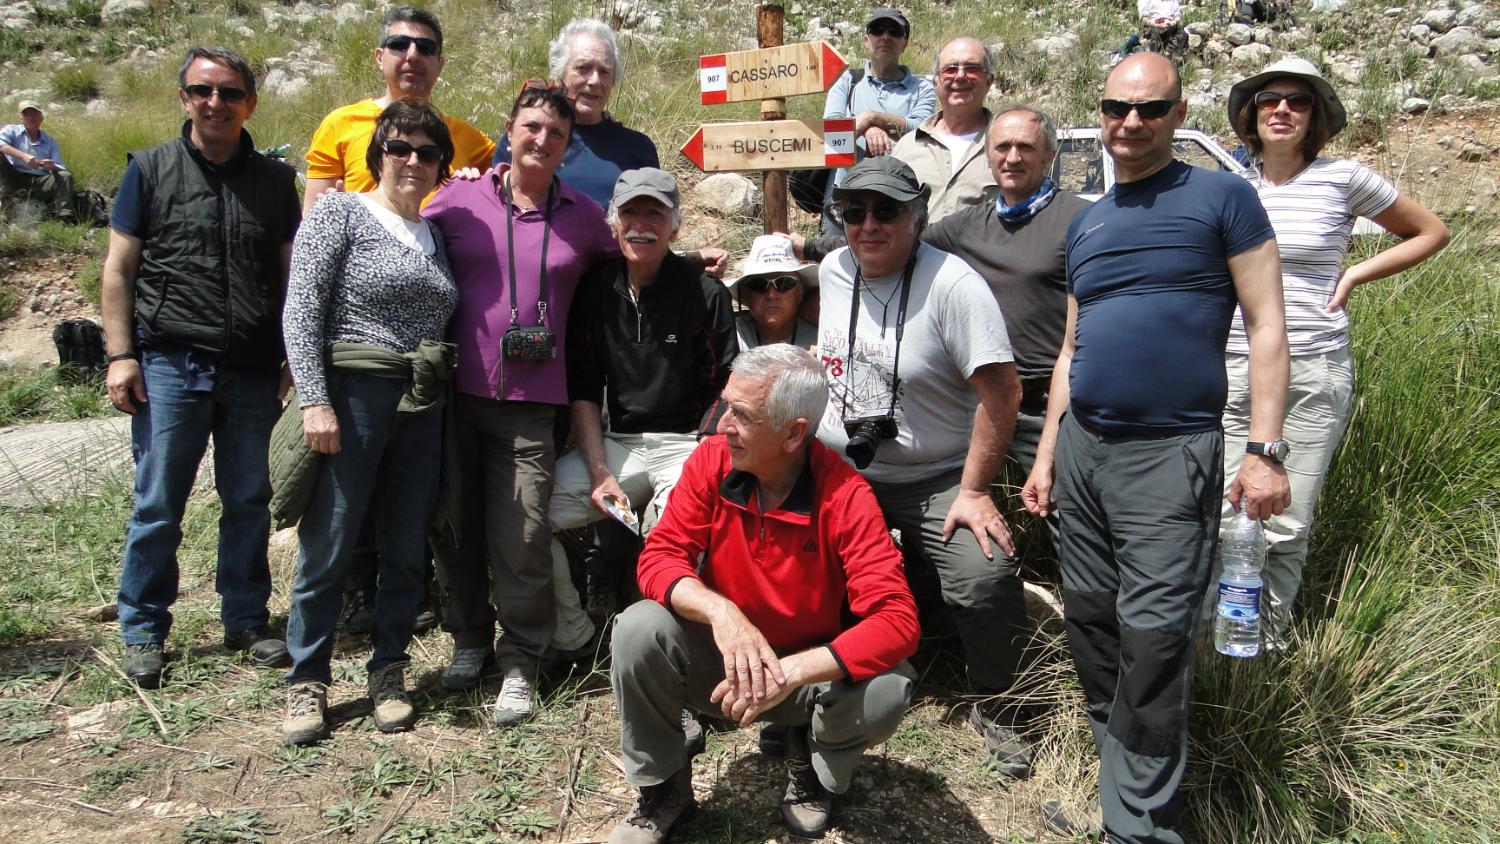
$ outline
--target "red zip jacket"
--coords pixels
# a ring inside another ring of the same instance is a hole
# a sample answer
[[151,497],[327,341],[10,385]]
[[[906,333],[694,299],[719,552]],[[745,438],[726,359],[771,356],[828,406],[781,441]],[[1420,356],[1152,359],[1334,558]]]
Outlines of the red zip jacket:
[[808,465],[785,502],[768,513],[760,513],[754,476],[733,469],[724,436],[706,438],[687,461],[662,518],[650,535],[639,560],[638,575],[642,595],[671,609],[670,592],[682,578],[694,577],[735,604],[780,654],[826,645],[851,681],[864,681],[888,670],[915,652],[920,634],[915,603],[904,574],[900,552],[894,546],[872,490],[859,474],[819,441],[811,442]]

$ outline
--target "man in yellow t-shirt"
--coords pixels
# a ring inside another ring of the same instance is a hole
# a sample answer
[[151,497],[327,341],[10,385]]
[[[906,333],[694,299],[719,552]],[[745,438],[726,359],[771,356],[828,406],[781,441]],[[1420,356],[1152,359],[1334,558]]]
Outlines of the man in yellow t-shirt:
[[[441,29],[437,18],[428,11],[398,5],[385,14],[382,41],[375,51],[375,60],[386,82],[386,95],[342,106],[326,116],[313,136],[307,155],[307,182],[303,202],[304,216],[327,189],[367,192],[376,186],[366,164],[366,153],[378,116],[394,100],[405,96],[427,101],[444,64]],[[457,117],[443,115],[455,147],[454,169],[465,167],[488,168],[496,145],[475,127]]]

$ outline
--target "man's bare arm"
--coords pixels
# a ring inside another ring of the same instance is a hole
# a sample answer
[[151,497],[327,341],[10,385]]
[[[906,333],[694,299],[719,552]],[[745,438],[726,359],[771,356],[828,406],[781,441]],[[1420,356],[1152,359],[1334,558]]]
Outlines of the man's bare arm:
[[1014,554],[1014,545],[1007,525],[995,505],[989,491],[997,476],[1013,433],[1020,400],[1020,387],[1013,362],[988,364],[977,369],[969,379],[980,399],[975,415],[974,425],[959,492],[944,522],[944,542],[948,541],[960,526],[967,527],[975,536],[987,558],[993,558],[991,539],[1008,555]]
[[[143,240],[111,229],[107,254],[101,272],[101,309],[107,354],[111,356],[135,352],[133,331],[134,287],[142,256]],[[139,359],[122,359],[110,363],[106,375],[106,388],[112,403],[123,412],[134,413],[135,403],[147,400]]]
[[1028,511],[1037,516],[1047,516],[1056,506],[1052,495],[1054,458],[1061,419],[1070,404],[1070,372],[1078,314],[1077,299],[1070,294],[1067,298],[1067,314],[1063,342],[1058,358],[1054,365],[1049,391],[1047,414],[1039,440],[1032,472],[1023,486],[1022,500]]
[[[1281,438],[1289,374],[1289,352],[1285,326],[1281,266],[1276,241],[1270,240],[1229,259],[1228,266],[1240,304],[1250,348],[1249,372],[1251,398],[1250,441],[1265,442]],[[1290,502],[1290,491],[1285,469],[1267,457],[1247,454],[1227,496],[1232,506],[1245,511],[1253,518],[1263,519],[1281,512]]]

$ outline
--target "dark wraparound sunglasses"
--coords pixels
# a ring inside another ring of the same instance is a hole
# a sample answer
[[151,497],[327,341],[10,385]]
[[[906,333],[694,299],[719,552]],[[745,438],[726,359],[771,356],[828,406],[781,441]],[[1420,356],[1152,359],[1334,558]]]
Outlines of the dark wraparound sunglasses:
[[877,37],[886,35],[897,38],[902,38],[906,37],[906,33],[904,29],[898,25],[877,23],[866,28],[866,34]]
[[1263,111],[1271,111],[1276,109],[1281,102],[1285,101],[1289,110],[1293,112],[1302,113],[1309,111],[1312,107],[1314,102],[1313,94],[1306,92],[1282,92],[1271,90],[1264,90],[1254,94],[1253,101],[1258,108]]
[[411,143],[398,139],[388,139],[382,142],[382,149],[388,155],[398,159],[408,160],[414,150],[419,162],[426,165],[432,165],[440,163],[444,154],[442,148],[434,144],[426,144],[414,147]]
[[867,215],[872,216],[878,223],[889,223],[900,217],[903,212],[907,210],[905,205],[893,203],[881,203],[870,207],[859,205],[847,205],[836,208],[839,217],[843,224],[854,226],[858,226],[864,223]]
[[1137,102],[1111,99],[1102,99],[1099,105],[1101,113],[1110,118],[1118,120],[1123,119],[1133,110],[1144,120],[1150,120],[1162,118],[1178,103],[1179,99],[1161,99]]
[[784,275],[769,279],[761,277],[748,279],[743,282],[746,289],[753,293],[766,294],[772,287],[778,292],[785,293],[796,287],[801,282],[798,277],[790,275]]
[[244,102],[248,97],[248,93],[242,88],[213,86],[201,84],[184,85],[183,90],[188,93],[190,97],[202,101],[209,101],[216,92],[220,101],[226,104],[238,104]]
[[381,46],[399,53],[406,53],[414,43],[420,55],[428,57],[438,55],[439,47],[437,40],[430,38],[405,35],[391,35],[383,39]]

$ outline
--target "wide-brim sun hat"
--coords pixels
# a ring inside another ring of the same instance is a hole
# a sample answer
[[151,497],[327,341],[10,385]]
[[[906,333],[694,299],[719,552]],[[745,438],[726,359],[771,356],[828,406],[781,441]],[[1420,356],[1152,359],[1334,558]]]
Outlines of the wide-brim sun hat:
[[755,277],[772,278],[787,275],[798,277],[804,288],[816,288],[818,283],[818,265],[797,259],[794,253],[791,239],[783,235],[758,235],[754,240],[748,255],[741,268],[741,276],[725,282],[726,287],[732,290],[742,281]]
[[1270,81],[1280,78],[1295,78],[1307,83],[1321,103],[1328,122],[1327,131],[1329,139],[1335,136],[1347,125],[1346,111],[1334,89],[1311,62],[1295,56],[1288,56],[1272,64],[1259,73],[1242,80],[1231,87],[1228,96],[1227,106],[1230,123],[1238,135],[1240,128],[1236,123],[1240,111],[1250,99]]

